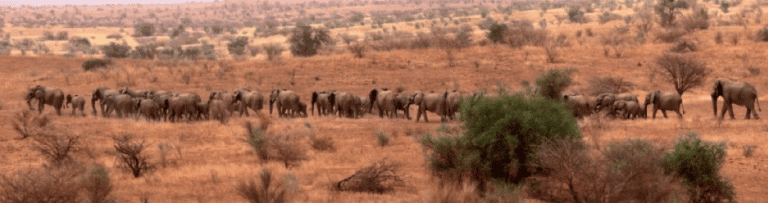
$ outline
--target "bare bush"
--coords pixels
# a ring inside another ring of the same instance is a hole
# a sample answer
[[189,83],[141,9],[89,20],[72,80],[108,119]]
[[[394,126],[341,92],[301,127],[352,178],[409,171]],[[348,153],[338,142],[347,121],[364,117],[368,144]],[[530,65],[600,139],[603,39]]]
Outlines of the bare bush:
[[709,68],[702,62],[694,58],[676,54],[666,53],[656,59],[656,62],[664,80],[673,84],[677,92],[681,95],[688,90],[695,87],[701,86],[711,72]]
[[620,93],[627,92],[633,88],[634,84],[625,80],[619,76],[619,78],[607,76],[605,77],[594,77],[589,80],[589,94],[596,96],[605,93],[612,93],[616,94]]
[[613,143],[603,151],[604,156],[591,155],[585,144],[578,141],[560,140],[550,140],[541,145],[541,150],[537,153],[538,165],[544,169],[544,174],[533,179],[541,182],[540,186],[531,192],[534,197],[545,201],[562,202],[662,202],[670,199],[672,193],[677,187],[670,177],[665,176],[664,169],[660,163],[664,156],[662,150],[656,148],[647,141],[637,140],[629,140],[619,143]]
[[544,46],[547,41],[548,35],[548,31],[545,29],[536,29],[530,21],[525,20],[523,21],[514,21],[509,25],[507,29],[504,33],[504,40],[508,43],[513,47],[518,48],[529,45],[534,46]]
[[694,10],[691,14],[682,17],[680,20],[682,26],[687,32],[691,32],[697,29],[706,30],[709,26],[709,15],[705,9]]
[[118,155],[119,160],[129,169],[136,178],[140,177],[143,173],[154,168],[148,161],[149,157],[141,152],[149,146],[143,141],[134,141],[134,137],[129,134],[124,134],[117,136],[113,137],[114,143],[115,141],[114,147]]
[[365,54],[366,50],[366,44],[364,43],[359,42],[348,45],[347,48],[348,50],[353,53],[356,58],[363,58]]
[[12,124],[14,130],[22,136],[17,139],[24,139],[28,137],[36,135],[42,132],[47,128],[50,121],[50,117],[46,114],[36,114],[33,110],[27,109],[23,109],[15,114],[13,119]]
[[696,41],[689,39],[681,38],[683,39],[678,40],[671,48],[670,46],[670,51],[680,53],[694,52],[698,50],[698,47]]
[[1,202],[14,203],[46,202],[69,203],[80,203],[82,199],[79,194],[82,188],[78,176],[82,173],[83,169],[76,164],[70,164],[59,167],[27,169],[17,171],[9,175],[4,175],[0,176],[0,198]]
[[281,44],[277,43],[267,43],[269,44],[264,44],[263,43],[262,48],[267,56],[267,59],[270,61],[278,60],[280,56],[285,49],[283,48]]
[[678,28],[669,28],[660,31],[656,33],[656,40],[660,40],[667,43],[671,43],[677,41],[682,37],[687,34],[685,30]]
[[332,138],[327,136],[322,136],[320,137],[313,134],[309,137],[310,139],[310,143],[313,149],[320,151],[335,151],[335,147],[334,142]]
[[401,177],[397,173],[401,165],[389,161],[384,159],[376,162],[369,166],[359,170],[351,176],[337,182],[333,183],[332,189],[336,191],[347,191],[360,192],[379,193],[379,194],[391,191],[396,187],[402,186],[404,183]]
[[274,139],[266,143],[271,144],[271,147],[274,148],[274,158],[283,162],[285,167],[288,168],[298,165],[302,161],[307,159],[306,150],[300,146],[296,136],[290,135],[283,135],[277,136]]
[[292,202],[293,197],[297,191],[297,184],[290,174],[286,174],[282,179],[278,180],[276,176],[272,174],[269,169],[263,169],[259,175],[259,180],[258,184],[254,179],[240,182],[236,187],[236,190],[239,195],[247,200],[251,203],[277,203]]
[[51,131],[47,131],[37,135],[33,137],[35,144],[33,144],[33,148],[41,153],[51,164],[56,165],[60,165],[68,161],[72,160],[71,154],[80,150],[81,150],[79,136],[75,136],[64,134],[55,134]]
[[[627,35],[628,31],[628,27],[618,27],[602,35],[601,39],[601,43],[606,46],[611,48],[614,52],[616,58],[620,58],[622,55],[625,47],[629,40]],[[606,56],[610,55],[609,51],[606,47]]]

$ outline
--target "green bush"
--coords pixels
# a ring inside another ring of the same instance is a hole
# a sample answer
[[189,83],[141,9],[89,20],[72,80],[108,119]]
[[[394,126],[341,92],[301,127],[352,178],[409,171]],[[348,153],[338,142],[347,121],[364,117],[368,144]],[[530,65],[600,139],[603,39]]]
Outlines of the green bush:
[[101,48],[107,58],[126,58],[130,55],[131,47],[127,45],[121,45],[114,42],[110,42],[110,43],[111,44],[102,46]]
[[520,93],[511,95],[500,89],[500,97],[477,97],[464,99],[460,108],[460,119],[463,123],[465,130],[462,135],[433,138],[428,135],[421,139],[421,144],[432,151],[428,158],[432,171],[437,174],[460,179],[466,177],[482,182],[493,180],[505,182],[517,183],[532,175],[532,164],[535,160],[535,153],[539,145],[545,140],[551,138],[579,139],[581,135],[575,120],[567,109],[559,102],[539,97],[527,97]]
[[94,70],[98,68],[104,68],[112,64],[112,61],[108,59],[92,59],[85,61],[82,65],[82,66],[85,71],[89,71]]
[[570,85],[572,81],[570,77],[570,70],[565,70],[549,69],[548,71],[538,78],[537,78],[536,82],[538,94],[547,98],[555,100],[559,99],[561,93]]
[[487,34],[487,38],[493,42],[498,43],[502,42],[504,36],[504,32],[507,30],[507,26],[504,24],[499,24],[495,23],[489,27],[489,31]]
[[665,172],[676,176],[682,179],[685,184],[689,187],[688,191],[692,202],[735,202],[735,197],[734,188],[730,182],[719,174],[719,172],[725,160],[726,152],[726,143],[712,143],[700,140],[695,132],[688,132],[678,140],[674,147],[674,151],[666,154],[664,164]]
[[233,55],[245,55],[246,45],[248,45],[248,37],[246,36],[239,36],[234,39],[229,43],[227,44],[227,48],[230,54]]
[[385,146],[389,144],[390,140],[389,136],[387,136],[384,132],[380,131],[377,131],[376,134],[377,144],[378,142],[379,146]]
[[290,38],[289,39],[291,53],[295,56],[299,56],[308,57],[317,54],[317,51],[322,45],[332,43],[333,41],[329,34],[329,31],[325,29],[317,29],[313,28],[309,25],[302,24],[298,24],[293,30]]

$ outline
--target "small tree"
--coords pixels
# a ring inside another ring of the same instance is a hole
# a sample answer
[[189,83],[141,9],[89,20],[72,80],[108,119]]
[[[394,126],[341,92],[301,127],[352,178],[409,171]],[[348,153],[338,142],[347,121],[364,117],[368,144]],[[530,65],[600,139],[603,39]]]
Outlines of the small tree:
[[266,55],[268,60],[271,61],[278,59],[284,50],[284,49],[281,44],[277,43],[269,43],[267,44],[263,44],[262,47]]
[[246,47],[248,44],[248,37],[246,36],[239,36],[234,39],[229,43],[227,44],[227,48],[230,54],[240,56],[245,54]]
[[568,11],[568,16],[569,20],[573,23],[584,23],[586,22],[584,14],[586,13],[578,7],[571,7]]
[[725,149],[726,147],[725,143],[711,143],[703,141],[697,137],[696,132],[688,132],[677,141],[674,152],[666,154],[666,158],[664,163],[664,167],[667,174],[673,174],[682,179],[685,184],[689,186],[689,191],[692,202],[735,202],[735,196],[734,189],[730,182],[719,174],[719,172],[725,160],[726,153]]
[[145,22],[141,22],[134,25],[134,36],[138,36],[143,37],[148,36],[152,36],[155,34],[156,30],[155,25],[151,23]]
[[701,86],[710,73],[710,69],[702,62],[694,58],[676,54],[667,53],[657,58],[656,62],[664,80],[673,84],[677,92],[681,95],[688,90],[695,87]]
[[290,47],[291,53],[295,56],[300,56],[307,57],[312,56],[317,54],[317,51],[322,45],[332,43],[332,40],[327,29],[319,29],[313,28],[309,25],[302,24],[298,24],[293,30],[291,36],[288,41],[291,45]]
[[347,47],[349,51],[353,53],[356,58],[363,58],[365,54],[366,49],[366,44],[361,42],[356,42],[356,43],[348,45]]
[[51,132],[51,130],[33,137],[35,142],[33,148],[38,151],[47,158],[50,163],[54,165],[60,165],[68,161],[72,160],[71,153],[76,152],[80,150],[80,144],[78,136],[65,135],[57,135]]
[[689,6],[686,0],[658,0],[658,4],[654,6],[656,13],[661,17],[660,25],[666,27],[670,26],[674,24],[675,16],[680,13],[677,9],[687,9]]
[[507,28],[508,27],[504,24],[499,24],[495,23],[489,27],[489,31],[486,36],[488,39],[495,43],[501,43],[504,37],[504,33],[506,32]]
[[553,100],[558,100],[561,93],[572,83],[570,76],[571,70],[564,70],[550,69],[538,78],[537,77],[536,83],[539,96],[540,95]]
[[114,42],[110,42],[110,43],[111,44],[102,46],[101,48],[107,58],[126,58],[130,55],[131,47],[127,45],[121,45]]
[[141,152],[149,146],[143,141],[134,141],[132,135],[125,134],[120,136],[112,137],[115,142],[114,147],[118,154],[119,160],[127,167],[131,170],[133,175],[137,178],[141,176],[143,172],[144,172],[153,168],[147,161],[149,157]]

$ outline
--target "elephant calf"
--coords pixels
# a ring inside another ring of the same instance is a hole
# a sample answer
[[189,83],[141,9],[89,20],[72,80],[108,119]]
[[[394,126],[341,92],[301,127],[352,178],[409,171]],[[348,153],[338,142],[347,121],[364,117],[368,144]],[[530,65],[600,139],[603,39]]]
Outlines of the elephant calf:
[[76,110],[79,109],[81,112],[82,116],[85,116],[84,109],[86,100],[81,96],[68,94],[66,97],[66,105],[64,106],[70,106],[68,105],[72,104],[72,111],[71,115],[75,116],[74,115],[76,114]]
[[212,118],[221,122],[222,123],[226,123],[228,120],[229,115],[230,115],[228,111],[228,106],[224,101],[215,99],[213,99],[208,101],[208,103],[209,113]]
[[622,112],[623,113],[619,114],[621,118],[626,119],[633,119],[637,117],[642,114],[642,110],[645,110],[637,102],[633,101],[628,101],[618,100],[620,101],[615,101],[613,105],[614,111],[614,112],[617,110],[621,110]]
[[138,99],[137,102],[138,113],[136,115],[136,119],[137,121],[142,114],[148,121],[151,120],[160,120],[160,106],[157,105],[156,102],[150,99]]

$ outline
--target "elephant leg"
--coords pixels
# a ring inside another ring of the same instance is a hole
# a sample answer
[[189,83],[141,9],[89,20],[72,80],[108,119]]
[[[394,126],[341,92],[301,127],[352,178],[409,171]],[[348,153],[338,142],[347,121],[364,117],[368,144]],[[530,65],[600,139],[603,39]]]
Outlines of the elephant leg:
[[677,113],[677,114],[679,118],[683,118],[683,114],[681,113],[679,109],[674,111]]
[[753,108],[755,107],[751,108],[751,112],[753,115],[755,120],[759,120],[759,117],[757,113],[757,112],[758,111]]
[[666,115],[666,110],[661,110],[662,114],[663,114],[664,118],[668,118],[667,113]]
[[751,110],[748,106],[747,108],[745,118],[747,120],[751,119],[750,116],[751,118],[752,108]]
[[728,106],[728,110],[729,116],[732,118],[730,119],[735,119],[734,113],[733,111],[733,107],[731,103],[729,103]]

